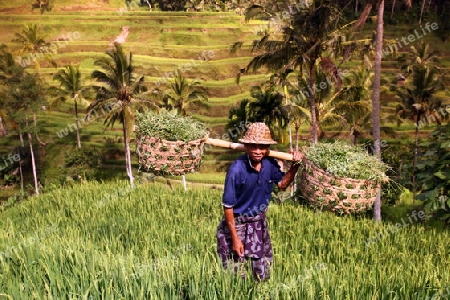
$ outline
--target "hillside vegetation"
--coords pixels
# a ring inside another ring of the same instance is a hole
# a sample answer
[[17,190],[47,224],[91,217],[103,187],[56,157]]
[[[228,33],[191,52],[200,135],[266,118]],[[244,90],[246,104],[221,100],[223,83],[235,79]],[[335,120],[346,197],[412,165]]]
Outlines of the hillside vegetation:
[[[0,43],[5,43],[14,51],[20,46],[12,41],[15,33],[19,32],[25,24],[38,24],[46,34],[48,42],[57,44],[58,52],[53,57],[60,69],[67,64],[78,64],[87,84],[93,83],[89,76],[95,68],[94,61],[105,55],[105,51],[112,48],[110,44],[120,32],[123,26],[128,26],[130,31],[124,49],[132,52],[137,73],[145,74],[145,85],[151,89],[157,88],[164,89],[175,73],[180,72],[189,79],[199,79],[209,97],[206,107],[195,107],[188,113],[211,127],[211,136],[220,138],[224,134],[230,108],[245,98],[250,98],[250,87],[266,81],[269,75],[263,72],[242,76],[240,85],[236,84],[236,75],[245,67],[252,57],[250,46],[252,41],[261,37],[258,32],[265,28],[265,22],[259,21],[244,22],[243,16],[230,12],[197,12],[193,13],[149,11],[144,7],[131,10],[120,11],[124,6],[121,0],[109,1],[107,6],[104,1],[80,1],[75,5],[66,1],[55,1],[53,11],[43,14],[31,10],[28,1],[22,0],[14,3],[14,7],[4,1],[0,5]],[[39,151],[46,157],[38,167],[43,183],[60,182],[64,158],[71,146],[75,144],[75,134],[69,127],[74,124],[73,103],[69,100],[58,107],[41,111],[39,117],[40,137],[47,145]],[[122,135],[118,126],[105,131],[101,121],[86,123],[81,130],[82,145],[96,147],[102,154],[102,170],[107,179],[116,175],[122,178]],[[201,171],[206,173],[226,170],[227,163],[237,155],[223,149],[208,149]],[[382,101],[390,103],[394,95],[387,88],[397,72],[396,57],[389,55],[383,58],[383,86]],[[428,34],[422,38],[442,53],[444,70],[449,69],[448,48],[436,35]],[[47,83],[56,85],[52,76],[58,71],[43,59],[39,70],[29,65],[28,72],[39,72]],[[386,37],[393,39],[406,36],[416,28],[404,25],[386,25]],[[18,143],[12,138],[1,138],[2,147],[0,154],[8,154]],[[328,137],[348,137],[347,132],[341,132],[337,127],[324,128]],[[405,124],[395,128],[400,136],[407,137],[412,134],[413,125]],[[356,58],[341,66],[341,70],[352,70],[361,62]],[[244,43],[242,50],[232,54],[229,49],[236,40]],[[373,23],[366,25],[365,34],[371,36]],[[306,136],[308,132],[305,124],[301,127],[300,134]],[[83,104],[84,108],[94,99],[87,99]],[[448,91],[444,91],[445,99],[449,103]],[[280,150],[286,149],[286,145],[279,145]],[[409,50],[405,46],[400,52]],[[371,137],[367,131],[364,137]],[[391,141],[397,143],[399,139]]]

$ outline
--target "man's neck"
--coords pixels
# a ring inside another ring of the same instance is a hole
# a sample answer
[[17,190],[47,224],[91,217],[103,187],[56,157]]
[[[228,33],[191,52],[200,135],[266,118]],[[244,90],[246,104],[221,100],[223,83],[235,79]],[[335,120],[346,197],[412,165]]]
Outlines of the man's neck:
[[249,162],[251,167],[255,169],[258,172],[260,172],[261,168],[261,165],[262,161],[256,162],[253,161],[248,157]]

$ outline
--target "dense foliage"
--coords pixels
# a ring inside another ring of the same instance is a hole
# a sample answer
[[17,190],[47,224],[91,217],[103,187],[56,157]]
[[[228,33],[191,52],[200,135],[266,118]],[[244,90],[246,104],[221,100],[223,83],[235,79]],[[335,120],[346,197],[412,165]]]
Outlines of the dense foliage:
[[137,130],[140,134],[159,138],[170,141],[193,141],[205,137],[208,133],[206,125],[190,117],[186,117],[163,110],[159,112],[154,112],[138,113],[136,119]]
[[421,154],[416,165],[417,179],[420,184],[420,194],[416,197],[423,201],[428,212],[435,213],[443,220],[450,222],[450,123],[445,126],[439,126],[436,130],[432,132],[430,139],[420,144]]
[[97,179],[96,177],[98,174],[98,167],[100,160],[100,156],[99,152],[96,148],[90,147],[76,148],[72,148],[66,147],[67,151],[65,154],[64,167],[62,168],[62,172],[65,176],[76,180],[83,179],[88,180]]

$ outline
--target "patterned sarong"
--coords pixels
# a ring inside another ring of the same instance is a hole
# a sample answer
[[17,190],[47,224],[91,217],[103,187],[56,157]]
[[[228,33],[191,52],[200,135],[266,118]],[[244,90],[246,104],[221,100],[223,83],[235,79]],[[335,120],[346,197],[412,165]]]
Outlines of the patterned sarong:
[[[237,234],[244,246],[244,257],[239,257],[236,252],[232,250],[232,241],[229,229],[224,218],[221,221],[217,230],[217,250],[225,270],[232,265],[236,274],[247,258],[251,259],[253,276],[258,280],[267,280],[270,276],[270,265],[272,261],[272,250],[265,210],[258,215],[253,217],[245,216],[241,216],[235,217],[235,226]],[[242,268],[241,277],[246,277],[244,269]]]

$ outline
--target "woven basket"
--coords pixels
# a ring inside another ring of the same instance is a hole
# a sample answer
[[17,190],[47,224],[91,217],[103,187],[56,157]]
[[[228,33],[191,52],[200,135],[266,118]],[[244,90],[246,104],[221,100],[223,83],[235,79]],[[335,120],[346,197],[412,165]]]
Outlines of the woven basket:
[[181,141],[171,141],[163,140],[157,137],[153,137],[144,135],[138,135],[136,141],[136,151],[138,156],[139,168],[145,171],[154,173],[156,175],[183,175],[187,173],[196,171],[200,166],[205,144],[206,138],[196,140],[187,142]]
[[301,174],[300,191],[303,196],[309,203],[313,207],[318,209],[332,211],[341,214],[346,214],[362,212],[370,209],[375,201],[377,194],[380,189],[380,183],[376,181],[366,180],[360,180],[349,178],[338,178],[317,167],[308,159],[304,156],[303,163],[303,168]]

